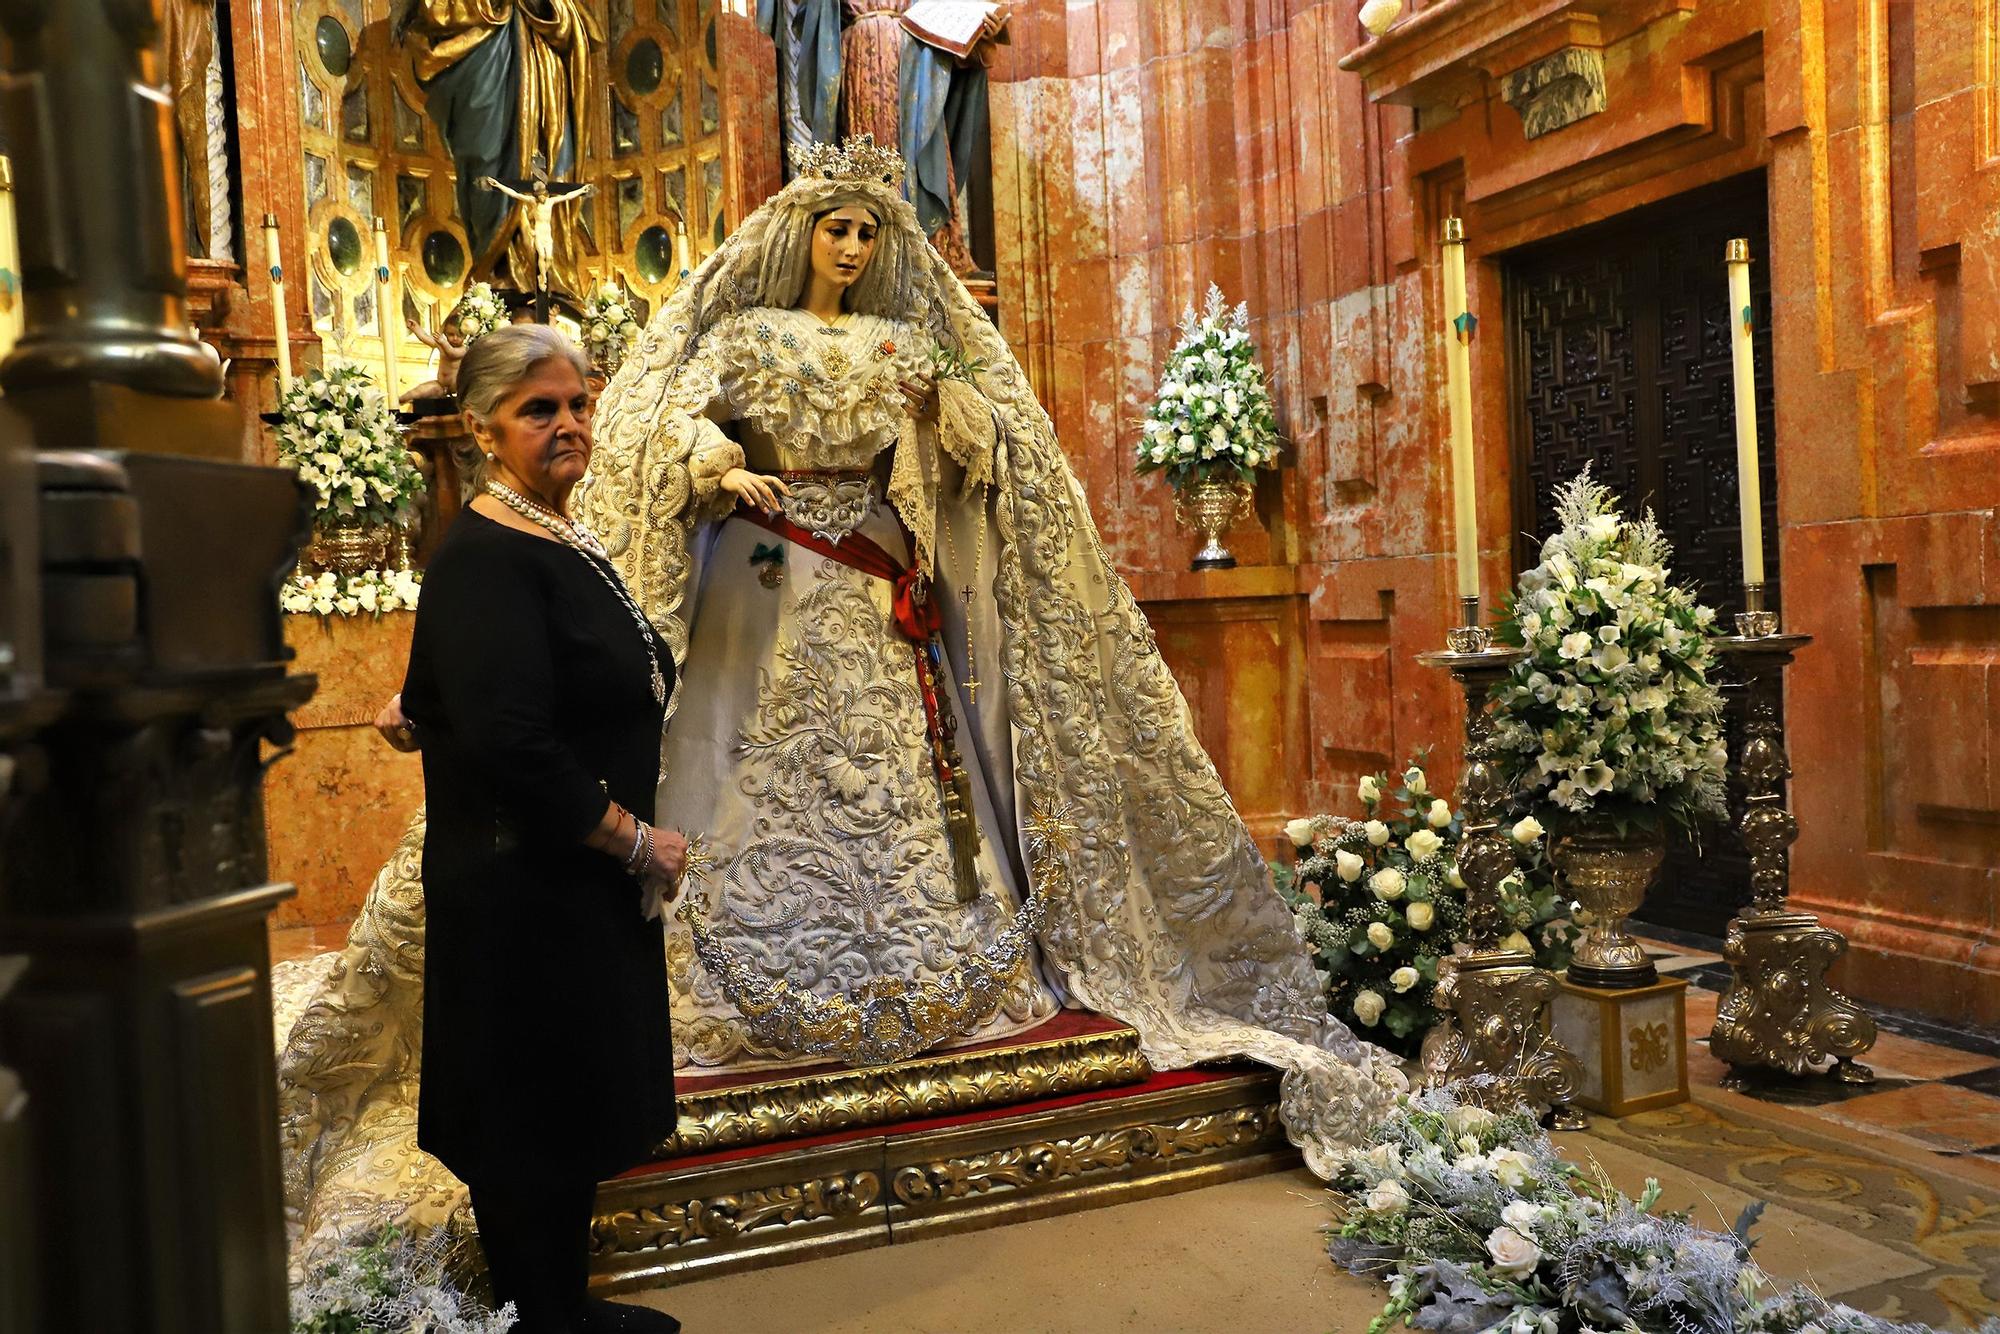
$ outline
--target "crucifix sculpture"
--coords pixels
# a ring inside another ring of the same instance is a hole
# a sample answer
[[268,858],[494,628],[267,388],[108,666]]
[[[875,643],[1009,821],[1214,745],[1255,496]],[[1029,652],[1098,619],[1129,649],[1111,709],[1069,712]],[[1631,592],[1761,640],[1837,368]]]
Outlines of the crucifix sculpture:
[[[521,282],[523,289],[534,294],[536,322],[547,323],[549,319],[549,298],[555,277],[556,247],[554,216],[557,205],[586,196],[594,190],[594,185],[549,181],[539,167],[530,180],[507,182],[491,176],[482,177],[478,183],[481,187],[496,191],[523,206],[519,225],[528,231],[534,263],[534,273],[526,276],[533,286]],[[515,275],[518,283],[525,275]]]

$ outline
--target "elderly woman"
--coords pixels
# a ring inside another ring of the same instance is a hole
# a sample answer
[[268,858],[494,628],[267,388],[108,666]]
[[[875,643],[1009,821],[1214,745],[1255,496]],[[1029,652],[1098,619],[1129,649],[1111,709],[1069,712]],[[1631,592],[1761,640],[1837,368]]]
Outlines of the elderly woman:
[[383,725],[405,748],[421,748],[429,818],[422,863],[428,919],[418,1142],[467,1184],[497,1299],[516,1303],[520,1334],[677,1329],[670,1316],[585,1299],[587,1246],[596,1182],[642,1161],[675,1125],[667,982],[657,918],[683,867],[685,842],[651,826],[671,659],[590,532],[569,519],[569,497],[594,449],[585,358],[556,330],[522,324],[486,334],[466,355],[457,377],[461,404],[486,461],[482,490],[455,521],[429,567],[403,693]]

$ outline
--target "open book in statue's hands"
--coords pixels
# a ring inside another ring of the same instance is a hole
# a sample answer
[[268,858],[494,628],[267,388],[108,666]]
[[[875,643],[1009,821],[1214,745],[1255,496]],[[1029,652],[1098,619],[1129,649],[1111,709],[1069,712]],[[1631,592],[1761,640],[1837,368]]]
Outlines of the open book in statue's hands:
[[1011,16],[1009,5],[988,0],[913,0],[900,20],[902,25],[912,36],[961,60],[969,60],[983,43],[1006,41],[1006,26]]

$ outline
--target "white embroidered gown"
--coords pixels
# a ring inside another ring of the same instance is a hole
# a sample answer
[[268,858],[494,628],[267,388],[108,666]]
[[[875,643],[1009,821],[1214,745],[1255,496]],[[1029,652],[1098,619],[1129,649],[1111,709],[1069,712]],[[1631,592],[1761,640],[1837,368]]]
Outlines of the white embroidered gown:
[[[992,421],[983,400],[954,383],[943,387],[941,422],[913,423],[896,382],[929,371],[929,342],[909,325],[856,315],[836,331],[803,310],[748,310],[711,331],[704,344],[718,383],[690,463],[696,503],[707,514],[680,693],[667,732],[657,822],[706,839],[716,861],[709,878],[710,930],[764,972],[820,994],[855,994],[869,980],[931,981],[991,941],[1022,900],[1025,878],[1014,830],[1011,767],[996,689],[985,692],[983,719],[966,689],[965,610],[984,681],[998,681],[998,624],[980,571],[982,507],[958,502],[990,474]],[[891,618],[891,584],[729,513],[719,478],[738,464],[758,473],[791,475],[785,518],[827,539],[861,534],[899,561],[936,559],[946,655],[938,685],[960,722],[958,746],[972,781],[980,840],[977,899],[960,903],[911,645]],[[677,1063],[750,1068],[815,1059],[762,1049],[691,949],[684,925],[669,933]],[[1034,968],[1025,970],[1000,1009],[959,1041],[983,1041],[1032,1026],[1061,1008],[1057,990]]]

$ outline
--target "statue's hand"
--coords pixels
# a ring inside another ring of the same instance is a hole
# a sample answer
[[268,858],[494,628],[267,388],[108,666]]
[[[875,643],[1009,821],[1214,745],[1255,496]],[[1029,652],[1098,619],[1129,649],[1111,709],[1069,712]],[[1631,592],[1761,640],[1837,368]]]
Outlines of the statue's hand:
[[781,479],[775,476],[756,474],[742,468],[732,468],[722,476],[718,484],[723,490],[769,513],[776,513],[780,507],[778,497],[791,494],[791,488]]
[[934,378],[921,374],[912,379],[899,382],[899,387],[904,395],[910,414],[923,420],[936,420],[939,411],[938,384]]

